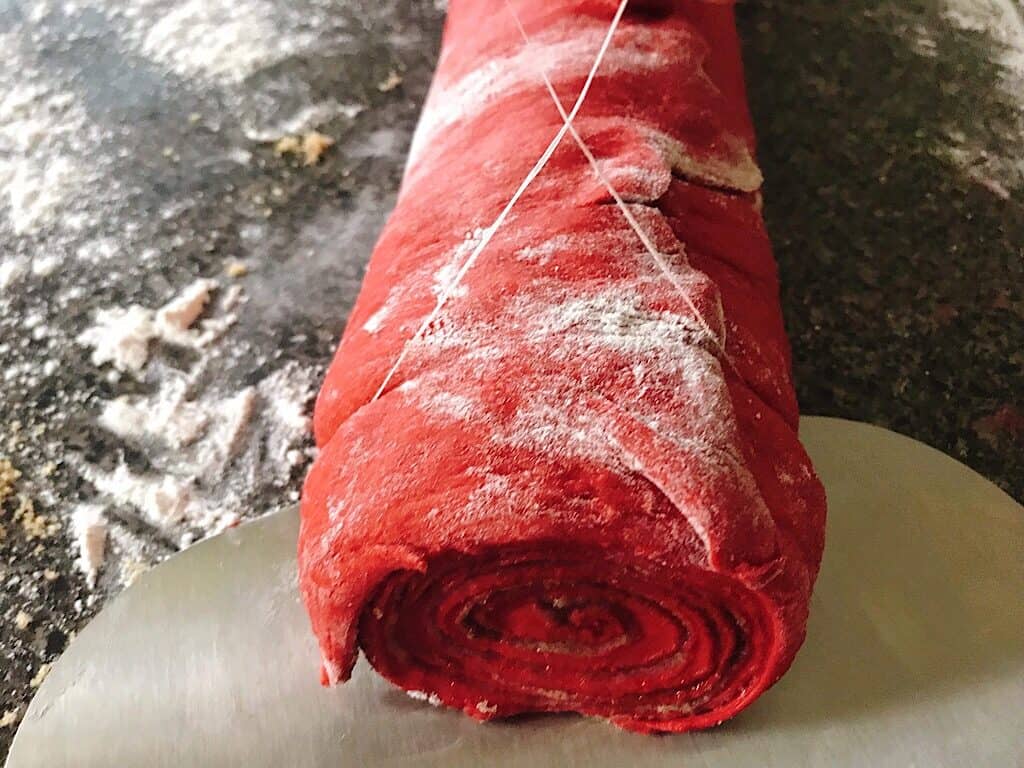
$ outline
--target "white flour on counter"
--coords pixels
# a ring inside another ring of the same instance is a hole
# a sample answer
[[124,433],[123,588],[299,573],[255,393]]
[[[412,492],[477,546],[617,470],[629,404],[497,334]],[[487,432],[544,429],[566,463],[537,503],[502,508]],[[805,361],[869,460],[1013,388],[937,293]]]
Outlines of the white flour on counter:
[[151,311],[138,305],[132,305],[126,308],[115,307],[97,310],[94,325],[81,333],[77,340],[82,344],[92,347],[91,363],[99,366],[109,362],[119,371],[141,371],[148,359],[150,342],[156,335],[153,325],[153,315]]
[[[912,50],[924,59],[932,59],[956,67],[936,85],[950,96],[970,88],[972,109],[945,114],[948,109],[936,105],[934,113],[921,114],[921,121],[940,121],[941,135],[929,152],[966,178],[983,187],[999,199],[1008,200],[1024,193],[1024,6],[1017,0],[942,0],[925,8],[895,4],[883,4],[867,13],[887,29],[902,36]],[[929,122],[925,131],[931,133],[935,126]]]
[[285,135],[302,132],[341,115],[352,120],[366,107],[361,104],[313,99],[303,81],[279,71],[288,60],[328,55],[352,45],[364,31],[348,29],[346,19],[328,1],[304,0],[286,4],[265,0],[132,0],[119,4],[108,0],[104,9],[119,29],[124,46],[186,81],[198,79],[218,86],[227,94],[244,135],[252,141],[271,142]]
[[295,113],[277,122],[266,125],[257,125],[247,122],[242,123],[241,128],[246,137],[252,141],[264,143],[276,141],[285,136],[304,133],[340,115],[350,120],[354,119],[366,109],[365,105],[349,103],[340,103],[332,99],[300,109]]
[[236,2],[232,0],[194,0],[173,4],[136,1],[125,4],[125,15],[133,17],[146,32],[141,45],[145,53],[186,77],[209,76],[230,81],[240,81],[257,69],[269,66],[291,55],[314,47],[316,43],[315,29],[308,29],[299,34],[280,34],[288,29],[284,23],[291,10],[289,5],[280,5],[269,2]]
[[[988,34],[996,45],[996,54],[994,58],[1007,72],[1008,85],[1012,86],[1014,77],[1024,80],[1024,10],[1012,0],[944,0],[945,18],[960,29]],[[1024,105],[1024,94],[1014,86],[1009,92]]]
[[131,472],[126,465],[121,464],[112,472],[105,473],[89,467],[84,468],[83,474],[102,493],[116,503],[128,505],[143,515],[144,520],[157,528],[166,529],[186,521],[186,514],[192,502],[188,480],[181,480],[170,475],[156,476],[140,476]]
[[[45,236],[50,245],[94,262],[112,247],[121,254],[152,241],[144,235],[154,224],[137,202],[155,190],[124,184],[127,167],[190,165],[197,135],[208,150],[202,162],[222,168],[233,163],[249,164],[253,156],[247,143],[273,141],[284,135],[305,131],[339,117],[352,120],[367,107],[353,99],[322,98],[307,84],[305,70],[293,71],[289,61],[341,53],[366,34],[325,0],[301,0],[287,5],[266,0],[98,0],[86,4],[29,0],[0,24],[0,217],[0,232],[8,225],[16,236]],[[145,78],[156,77],[177,96],[202,90],[205,99],[189,104],[197,111],[182,115],[181,133],[167,135],[168,147],[149,147],[147,120],[124,118],[120,109],[138,110],[137,95],[114,87],[113,103],[98,104],[81,81],[60,70],[60,65],[39,55],[40,50],[76,48],[94,36],[111,54]],[[185,211],[195,206],[195,197],[185,196],[164,200],[168,211]],[[90,248],[83,236],[96,229],[106,229],[101,248]]]
[[[0,85],[7,85],[0,95],[0,209],[6,208],[14,234],[24,235],[62,220],[70,211],[86,186],[94,180],[93,170],[83,160],[82,145],[91,141],[85,112],[73,94],[60,90],[57,85],[44,82],[41,76],[31,71],[19,73],[18,79],[7,82],[0,66]],[[13,42],[9,48],[0,34],[0,48],[9,62],[15,56]],[[69,218],[66,224],[75,225]]]
[[20,282],[29,273],[29,266],[26,258],[14,256],[0,262],[0,293],[4,292]]
[[[124,447],[121,452],[143,457],[142,467],[130,466],[124,458],[111,469],[84,462],[78,470],[115,514],[107,515],[102,538],[110,525],[117,552],[135,565],[118,568],[122,581],[133,579],[148,562],[137,528],[157,534],[160,539],[180,548],[269,510],[256,508],[271,488],[283,488],[309,458],[310,419],[307,412],[317,376],[311,368],[288,362],[250,386],[228,391],[202,383],[232,350],[227,340],[221,338],[230,327],[244,298],[237,284],[221,290],[218,280],[203,279],[192,282],[159,309],[111,307],[98,311],[96,325],[81,335],[79,341],[93,348],[92,362],[128,372],[151,388],[145,394],[124,394],[101,402],[96,424]],[[82,567],[92,585],[103,562],[97,505],[85,504],[74,513],[72,531]],[[157,356],[163,346],[193,349],[200,357],[185,371]]]
[[945,22],[961,30],[986,36],[990,40],[991,60],[1000,70],[999,88],[1007,105],[1011,107],[1016,116],[1015,125],[1007,129],[1002,138],[1013,150],[998,152],[968,135],[972,131],[966,124],[949,130],[950,144],[947,156],[969,175],[1000,198],[1007,199],[1013,196],[1013,190],[1024,185],[1024,7],[1011,0],[943,0]]
[[[158,310],[152,310],[136,305],[101,309],[96,314],[94,325],[80,334],[77,341],[93,348],[92,361],[95,366],[110,362],[118,370],[139,373],[148,361],[150,341],[158,339],[175,346],[201,348],[218,338],[237,320],[236,315],[226,311],[218,317],[201,321],[199,330],[193,330],[193,325],[202,313],[219,283],[213,280],[201,279],[194,282]],[[238,300],[238,294],[230,288],[224,295],[223,310],[230,310]]]

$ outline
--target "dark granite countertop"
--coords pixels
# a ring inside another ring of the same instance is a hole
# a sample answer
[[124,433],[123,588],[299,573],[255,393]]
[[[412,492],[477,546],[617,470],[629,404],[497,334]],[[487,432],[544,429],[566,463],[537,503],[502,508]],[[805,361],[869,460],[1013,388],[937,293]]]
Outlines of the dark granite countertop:
[[[72,636],[124,584],[128,554],[144,568],[181,545],[107,500],[112,531],[107,564],[92,590],[73,561],[70,509],[98,497],[89,467],[153,470],[161,453],[114,438],[95,423],[101,403],[117,396],[153,390],[155,374],[113,377],[75,339],[104,306],[158,306],[198,276],[243,287],[247,299],[215,358],[190,383],[201,393],[258,385],[291,362],[316,378],[327,363],[358,287],[364,263],[393,201],[408,141],[432,71],[443,14],[431,0],[237,0],[141,0],[55,5],[45,0],[0,0],[0,308],[0,456],[18,471],[0,511],[0,759],[44,666],[57,658]],[[987,16],[953,0],[894,1],[761,0],[740,5],[751,101],[760,135],[768,220],[783,275],[783,298],[803,412],[864,420],[911,435],[962,460],[1020,499],[1024,497],[1024,105],[1024,74],[1011,68],[1014,29],[1012,0],[993,1]],[[244,517],[288,504],[302,475],[301,462],[281,482],[248,484]],[[274,139],[315,128],[336,141],[316,165],[275,151]],[[158,347],[150,368],[194,370],[199,352]],[[248,271],[225,277],[225,265],[237,261]]]

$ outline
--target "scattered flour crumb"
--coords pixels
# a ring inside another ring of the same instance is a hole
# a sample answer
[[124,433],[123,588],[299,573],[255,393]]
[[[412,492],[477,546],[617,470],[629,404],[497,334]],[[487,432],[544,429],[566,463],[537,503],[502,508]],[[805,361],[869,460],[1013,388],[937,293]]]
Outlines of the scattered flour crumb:
[[302,156],[304,166],[310,166],[317,164],[329,148],[335,144],[335,140],[331,137],[317,131],[310,131],[300,137],[291,135],[282,137],[275,143],[274,151],[277,156],[290,155]]
[[8,459],[0,458],[0,503],[6,500],[14,491],[15,484],[21,476],[21,472],[14,467]]
[[491,704],[486,700],[482,700],[476,704],[477,711],[483,714],[496,714],[499,708],[495,705]]
[[225,312],[231,312],[242,303],[245,301],[244,291],[240,285],[230,285],[223,293],[223,297],[221,303],[221,310]]
[[155,329],[158,336],[171,343],[178,343],[183,346],[194,346],[194,336],[189,330],[203,311],[210,299],[211,293],[219,287],[216,281],[207,279],[199,279],[188,286],[177,296],[158,310],[155,316]]
[[20,707],[16,707],[5,711],[0,716],[0,728],[6,728],[12,726],[17,722],[20,715]]
[[277,140],[274,146],[274,153],[279,156],[283,156],[287,154],[296,154],[301,152],[301,141],[298,136],[288,135]]
[[82,504],[75,508],[71,516],[72,529],[79,554],[77,564],[86,577],[87,584],[91,588],[95,587],[98,573],[104,562],[107,533],[107,527],[103,506],[91,504]]
[[121,437],[131,437],[148,432],[149,422],[149,412],[144,408],[132,404],[131,399],[127,397],[123,397],[107,402],[98,420],[99,424],[109,431]]
[[138,373],[145,367],[149,357],[149,344],[156,338],[173,345],[199,348],[220,337],[236,320],[234,314],[203,321],[201,332],[190,330],[209,301],[211,293],[218,287],[215,280],[199,279],[188,286],[182,292],[156,311],[135,304],[126,308],[112,307],[98,310],[93,325],[78,336],[79,343],[93,348],[91,359],[94,365],[99,366],[109,362],[119,371]]
[[23,631],[28,628],[32,621],[32,616],[22,610],[15,615],[14,624],[18,630]]
[[233,0],[186,0],[169,6],[164,13],[140,3],[140,10],[153,15],[149,20],[149,30],[143,42],[143,51],[181,75],[207,77],[229,83],[241,82],[251,74],[314,46],[318,40],[315,29],[303,34],[281,34],[281,21],[278,17],[279,10],[270,2],[246,2],[241,7]]
[[33,688],[38,688],[44,681],[48,675],[52,666],[52,663],[42,663],[36,673],[30,682],[30,686]]
[[130,586],[142,575],[148,571],[150,567],[148,563],[140,559],[131,558],[123,561],[120,570],[120,577],[122,584],[126,587]]
[[93,348],[91,359],[93,364],[99,366],[109,362],[119,371],[140,372],[148,360],[148,345],[155,335],[152,311],[138,305],[132,305],[127,308],[105,308],[97,311],[94,324],[78,336],[79,343]]
[[55,273],[59,268],[61,264],[61,259],[54,255],[48,255],[44,256],[39,256],[33,259],[31,268],[34,275],[40,277],[46,277]]
[[95,264],[108,262],[118,255],[122,246],[112,237],[97,237],[85,242],[76,249],[76,256],[81,260]]
[[227,465],[236,455],[240,447],[246,429],[252,418],[257,399],[256,390],[252,387],[248,387],[229,398],[219,402],[217,408],[222,418],[221,424],[212,440],[213,459],[222,467]]
[[402,75],[393,70],[391,70],[383,81],[377,84],[377,88],[380,92],[385,93],[392,91],[400,85],[403,81]]
[[303,137],[301,146],[304,164],[308,166],[314,165],[318,163],[323,155],[336,142],[333,138],[317,131],[313,131],[308,133]]
[[224,269],[225,275],[231,278],[239,278],[245,276],[249,271],[246,263],[238,260],[231,260],[226,263]]
[[97,470],[88,471],[87,477],[99,491],[119,501],[126,502],[143,514],[145,519],[160,528],[165,528],[172,524],[180,522],[186,517],[191,499],[190,484],[169,475],[161,476],[144,476],[133,473],[124,464],[120,464],[113,472],[107,473]]
[[14,256],[0,263],[0,292],[6,291],[24,278],[28,274],[29,266],[26,258]]
[[444,704],[436,694],[422,691],[411,690],[406,692],[409,697],[418,701],[424,701],[436,707],[440,707]]
[[106,403],[99,419],[100,426],[125,439],[155,438],[164,440],[170,447],[179,448],[192,444],[202,435],[210,421],[210,414],[201,406],[186,400],[186,384],[181,380],[172,379],[151,399],[121,397]]
[[32,500],[28,496],[22,495],[19,498],[19,504],[13,515],[14,520],[21,523],[23,530],[28,541],[50,538],[61,528],[59,522],[46,515],[36,513]]
[[290,363],[261,382],[259,389],[268,402],[271,415],[286,432],[292,437],[304,435],[310,430],[310,419],[306,411],[305,402],[311,394],[311,382],[307,373],[298,364]]

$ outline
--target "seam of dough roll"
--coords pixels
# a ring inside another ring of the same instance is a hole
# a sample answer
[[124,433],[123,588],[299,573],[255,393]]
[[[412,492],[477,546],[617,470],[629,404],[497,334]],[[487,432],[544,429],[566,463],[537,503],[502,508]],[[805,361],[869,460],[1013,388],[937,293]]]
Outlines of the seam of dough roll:
[[452,0],[439,64],[395,209],[373,253],[363,287],[318,399],[314,424],[320,452],[305,484],[299,545],[300,586],[322,654],[325,684],[347,680],[360,647],[377,671],[412,694],[486,720],[527,712],[579,712],[640,732],[682,731],[716,725],[743,709],[786,672],[804,638],[809,600],[824,544],[825,494],[796,435],[798,415],[778,297],[776,268],[760,214],[760,183],[731,4],[672,0],[631,4],[574,126],[673,272],[671,281],[659,270],[573,141],[564,141],[427,330],[414,340],[380,398],[373,395],[454,274],[563,122],[542,83],[546,72],[564,105],[573,102],[616,4],[605,0],[514,0],[517,14],[539,51],[523,56],[523,39],[499,0]]

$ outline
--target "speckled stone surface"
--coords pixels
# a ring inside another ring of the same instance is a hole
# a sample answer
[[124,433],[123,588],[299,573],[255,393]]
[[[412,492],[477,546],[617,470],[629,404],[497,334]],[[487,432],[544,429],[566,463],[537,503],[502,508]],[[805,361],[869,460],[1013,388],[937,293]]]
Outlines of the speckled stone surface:
[[[196,276],[220,275],[225,259],[240,257],[251,267],[242,282],[250,299],[232,332],[234,354],[209,374],[235,386],[257,380],[284,360],[324,367],[357,290],[369,249],[390,208],[406,149],[431,74],[443,14],[430,2],[308,1],[288,4],[288,18],[308,12],[312,30],[333,24],[334,43],[287,52],[241,77],[190,78],[151,45],[136,46],[101,4],[91,9],[53,9],[49,4],[0,0],[0,35],[19,55],[8,56],[0,83],[18,76],[11,67],[24,67],[76,94],[89,123],[102,127],[103,179],[119,182],[108,213],[70,236],[45,230],[17,232],[0,200],[0,259],[58,256],[63,266],[49,274],[23,274],[0,293],[0,453],[23,474],[2,506],[0,539],[0,758],[43,665],[56,659],[75,631],[119,588],[116,581],[88,590],[69,553],[66,510],[95,493],[75,467],[123,450],[94,426],[98,401],[126,392],[132,382],[111,381],[74,340],[98,307],[136,302],[153,307]],[[1008,95],[996,40],[983,30],[952,22],[938,0],[742,3],[740,12],[751,97],[767,180],[766,212],[783,275],[784,311],[793,344],[798,387],[804,411],[874,422],[927,442],[982,472],[1018,499],[1024,498],[1024,186],[999,158],[1020,157],[1021,106]],[[364,110],[352,116],[336,110],[315,124],[338,142],[317,166],[275,155],[269,136],[278,118],[331,98]],[[50,537],[34,538],[20,515],[20,494],[55,528]],[[102,261],[76,258],[75,254],[101,236],[118,236],[119,251]],[[284,487],[268,488],[251,515],[286,502],[300,472]],[[107,211],[105,183],[85,188],[90,211]],[[156,16],[185,3],[155,0],[137,5]],[[175,550],[169,542],[152,535],[153,560]],[[57,361],[48,376],[33,375],[48,359]],[[399,73],[401,84],[387,88],[389,73]],[[124,228],[130,218],[130,237],[104,228]]]
[[782,272],[783,300],[802,412],[867,421],[910,435],[963,461],[1020,500],[1024,494],[1024,196],[1018,175],[1015,189],[991,189],[982,156],[971,173],[947,157],[951,133],[963,133],[962,143],[982,145],[992,156],[1022,158],[1020,114],[1024,97],[1014,106],[1000,82],[1005,73],[993,62],[993,42],[984,33],[959,29],[940,14],[941,3],[914,1],[894,3],[755,2],[741,6],[751,103],[760,138],[760,158],[766,178],[766,216]]

